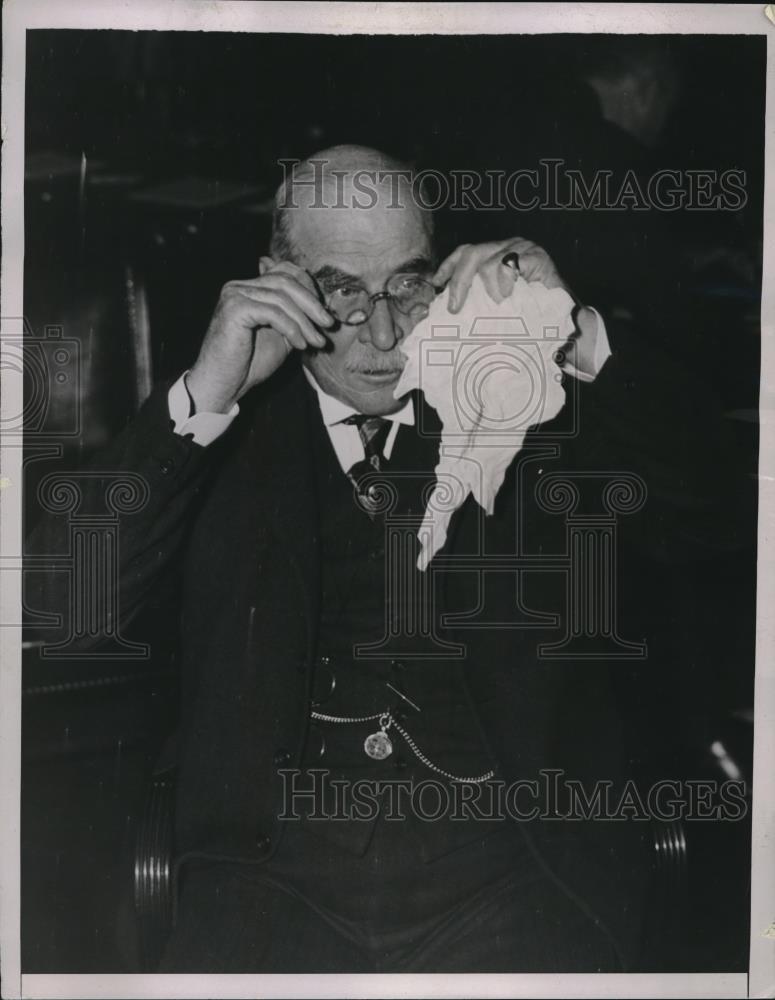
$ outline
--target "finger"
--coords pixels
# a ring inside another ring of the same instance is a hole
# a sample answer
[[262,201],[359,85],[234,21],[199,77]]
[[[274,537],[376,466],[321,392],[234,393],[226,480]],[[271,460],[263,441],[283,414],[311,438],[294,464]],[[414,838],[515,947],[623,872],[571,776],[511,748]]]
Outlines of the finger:
[[502,271],[511,271],[511,269],[503,266],[499,258],[489,261],[480,267],[478,272],[488,295],[494,302],[499,303],[503,301],[510,293],[513,288],[514,281],[505,276],[509,284],[506,290],[502,290],[500,275]]
[[520,237],[516,237],[501,244],[501,250],[502,256],[508,256],[509,253],[514,252],[521,256],[524,253],[540,249],[533,241]]
[[264,301],[256,314],[260,313],[261,319],[255,325],[261,327],[267,327],[279,334],[294,348],[304,352],[308,347],[308,343],[295,321],[280,308]]
[[288,296],[309,319],[321,326],[330,327],[336,321],[319,300],[316,289],[309,275],[302,271],[309,283],[310,288],[306,287],[299,282],[297,275],[279,271],[280,264],[277,269],[257,279],[236,282],[237,286],[259,292],[263,289],[270,289]]
[[496,282],[503,299],[509,298],[513,291],[516,283],[520,276],[520,271],[517,269],[504,264],[503,265],[502,258],[494,269]]
[[549,254],[540,246],[529,241],[521,240],[516,240],[509,244],[509,250],[516,250],[519,254],[519,271],[525,280],[531,282],[540,282],[548,288],[563,287],[563,283]]
[[471,248],[471,244],[463,244],[455,249],[441,264],[431,279],[431,283],[438,287],[443,287],[451,277],[462,255]]
[[335,322],[334,318],[321,302],[319,293],[308,273],[302,272],[305,280],[304,284],[300,283],[298,274],[275,272],[266,276],[265,281],[268,287],[280,288],[288,294],[312,321],[324,326],[330,326]]
[[300,350],[306,350],[308,344],[297,323],[281,307],[265,298],[258,299],[250,295],[232,288],[230,299],[230,321],[241,324],[247,332],[263,327],[269,327],[280,335],[287,338],[293,346]]
[[318,348],[324,347],[327,342],[323,336],[313,325],[308,317],[292,298],[281,291],[274,290],[263,285],[259,288],[247,285],[240,289],[241,293],[253,302],[270,305],[292,320],[305,342],[305,346],[309,345]]
[[333,318],[317,300],[292,278],[280,275],[260,279],[240,281],[231,283],[232,287],[258,301],[266,297],[268,301],[287,303],[295,316],[298,311],[305,325],[315,324],[329,328],[334,322]]
[[309,345],[318,348],[325,347],[327,343],[326,339],[310,320],[308,316],[292,297],[284,295],[282,291],[267,291],[261,294],[266,295],[271,302],[285,311],[296,324]]
[[481,248],[470,248],[462,257],[449,282],[449,294],[448,305],[451,312],[456,313],[461,309],[466,299],[474,278],[482,263],[482,257]]
[[536,253],[537,247],[532,247],[520,253],[519,259],[520,263],[519,272],[526,281],[532,281],[539,280],[542,272],[544,261],[540,253]]
[[315,289],[315,284],[307,271],[302,267],[287,260],[276,261],[269,257],[261,257],[259,261],[259,274],[263,277],[268,274],[286,274],[294,278],[314,293]]

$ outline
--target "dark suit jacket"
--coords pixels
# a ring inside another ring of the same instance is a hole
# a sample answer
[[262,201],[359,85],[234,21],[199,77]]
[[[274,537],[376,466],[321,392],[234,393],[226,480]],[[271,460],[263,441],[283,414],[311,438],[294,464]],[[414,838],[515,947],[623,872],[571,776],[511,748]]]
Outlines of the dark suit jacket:
[[[289,363],[267,383],[244,398],[240,416],[224,436],[206,449],[172,432],[165,385],[157,388],[125,431],[94,464],[107,471],[131,470],[146,478],[150,500],[140,512],[122,518],[120,542],[120,608],[127,621],[164,586],[180,596],[180,659],[183,688],[177,843],[183,856],[207,855],[258,864],[273,854],[280,837],[281,770],[298,764],[306,732],[311,673],[316,647],[320,582],[319,531],[312,464],[310,422],[318,418],[317,405],[298,367]],[[516,525],[521,524],[533,552],[554,552],[563,546],[564,520],[538,511],[533,497],[537,476],[565,470],[630,471],[643,477],[649,492],[644,510],[621,521],[621,552],[646,552],[649,558],[671,562],[701,558],[735,542],[736,522],[730,515],[729,477],[716,474],[726,434],[718,413],[666,347],[627,328],[617,331],[608,324],[614,353],[593,385],[568,384],[570,402],[559,419],[529,435],[521,478],[510,472],[493,516],[485,525],[489,551],[513,551]],[[622,777],[626,763],[621,748],[621,718],[611,704],[606,663],[542,661],[535,651],[546,635],[533,629],[467,631],[468,655],[461,669],[502,779],[535,778],[539,768],[558,767],[590,779]],[[520,824],[537,858],[572,892],[632,950],[645,869],[643,824],[536,822]],[[476,552],[484,519],[471,500],[455,516],[445,553]],[[450,611],[474,608],[481,597],[474,573],[451,575],[446,597]],[[514,616],[514,576],[502,573],[487,591],[494,621]],[[557,573],[538,574],[530,581],[529,605],[539,611],[557,610]],[[44,593],[28,597],[32,606],[47,610],[67,606],[57,575],[31,584]],[[34,551],[55,551],[62,546],[51,535],[63,528],[52,517],[40,525]],[[575,421],[577,434],[557,435]]]

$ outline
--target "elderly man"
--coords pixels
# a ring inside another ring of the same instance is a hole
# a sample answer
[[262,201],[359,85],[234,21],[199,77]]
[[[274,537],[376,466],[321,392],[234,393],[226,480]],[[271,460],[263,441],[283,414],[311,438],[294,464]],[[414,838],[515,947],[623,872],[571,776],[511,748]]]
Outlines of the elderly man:
[[[163,581],[179,586],[182,702],[176,837],[180,899],[162,970],[214,972],[588,971],[620,969],[636,955],[643,880],[642,831],[627,823],[525,822],[477,807],[431,819],[417,808],[400,810],[389,789],[428,781],[482,792],[492,783],[535,779],[542,768],[572,769],[586,754],[593,778],[620,778],[616,713],[606,713],[605,673],[585,664],[539,661],[535,629],[517,627],[525,605],[552,613],[556,574],[547,573],[523,594],[513,573],[494,574],[481,592],[477,573],[454,573],[432,592],[417,569],[398,597],[390,588],[383,517],[363,504],[359,481],[365,467],[394,484],[395,512],[410,519],[420,514],[439,454],[438,422],[419,394],[393,398],[404,360],[399,346],[447,283],[451,309],[461,309],[476,274],[496,302],[511,293],[517,273],[550,288],[564,286],[547,253],[525,240],[461,247],[437,267],[431,216],[417,202],[399,164],[371,149],[336,146],[304,163],[279,191],[270,256],[261,257],[258,275],[225,286],[194,366],[171,385],[160,386],[98,464],[107,470],[130,469],[146,478],[150,503],[122,521],[120,608],[130,618]],[[553,469],[635,470],[649,487],[651,514],[636,520],[639,541],[682,553],[714,536],[719,521],[692,432],[699,420],[663,350],[627,330],[617,340],[592,310],[579,305],[565,363],[580,432],[544,457],[536,476]],[[538,552],[551,541],[528,487],[510,473],[486,529],[489,551],[512,551],[517,519]],[[445,552],[480,553],[483,517],[471,500],[455,515]],[[380,646],[390,614],[430,621],[429,629],[407,629],[400,647]],[[497,627],[454,633],[444,616],[482,608]],[[345,791],[366,780],[375,791],[371,802],[351,803]]]

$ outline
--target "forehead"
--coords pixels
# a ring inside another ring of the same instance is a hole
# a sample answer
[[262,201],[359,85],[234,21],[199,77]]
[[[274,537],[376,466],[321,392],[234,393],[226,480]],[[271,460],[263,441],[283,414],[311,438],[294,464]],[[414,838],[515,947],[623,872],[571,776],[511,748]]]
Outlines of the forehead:
[[431,249],[427,225],[420,210],[413,206],[392,207],[379,204],[369,208],[331,206],[323,208],[302,207],[292,212],[292,239],[300,264],[312,272],[327,266],[364,279],[378,280],[388,277],[405,262],[416,257],[430,257]]

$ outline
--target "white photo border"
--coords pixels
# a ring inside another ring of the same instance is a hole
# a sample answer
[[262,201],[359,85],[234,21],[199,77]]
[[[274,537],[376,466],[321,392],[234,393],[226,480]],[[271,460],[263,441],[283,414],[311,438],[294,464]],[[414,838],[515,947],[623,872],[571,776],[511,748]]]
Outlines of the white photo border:
[[[511,997],[522,996],[775,997],[775,540],[775,175],[775,63],[768,43],[765,154],[764,250],[761,310],[762,362],[761,370],[758,559],[751,935],[749,974],[626,975],[462,975],[320,976],[52,975],[22,974],[20,966],[20,833],[21,677],[20,629],[0,626],[0,789],[3,805],[0,821],[0,958],[3,997],[395,997]],[[775,25],[766,17],[764,4],[345,3],[179,0],[7,0],[3,6],[2,127],[2,271],[0,291],[1,340],[19,335],[16,326],[4,318],[23,316],[24,213],[23,209],[26,30],[39,28],[71,28],[179,31],[286,32],[314,34],[534,34],[577,33],[762,35],[775,40]],[[5,561],[21,554],[22,450],[0,441],[0,554]],[[21,573],[0,573],[0,622],[19,622],[21,611]],[[3,367],[0,388],[0,421],[22,411],[22,373]]]

